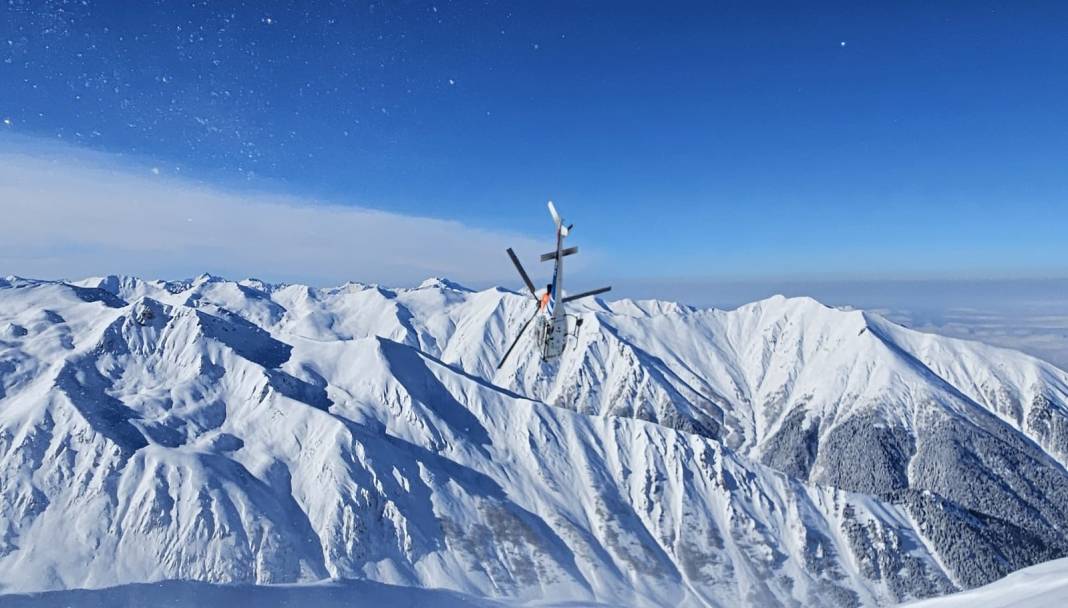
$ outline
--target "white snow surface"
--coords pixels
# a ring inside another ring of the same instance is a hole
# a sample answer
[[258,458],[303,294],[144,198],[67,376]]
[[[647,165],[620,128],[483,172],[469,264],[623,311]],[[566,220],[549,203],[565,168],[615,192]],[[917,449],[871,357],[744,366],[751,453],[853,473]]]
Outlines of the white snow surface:
[[1068,604],[1068,559],[1059,559],[1026,568],[988,585],[970,590],[946,596],[907,604],[908,608],[1062,608]]
[[[628,606],[787,605],[889,605],[931,593],[890,580],[926,580],[926,589],[954,590],[954,575],[903,506],[825,484],[818,458],[807,476],[790,475],[760,463],[770,440],[792,413],[821,421],[820,436],[861,413],[907,428],[922,424],[920,400],[953,416],[993,416],[1036,444],[1061,468],[1068,460],[1063,444],[1026,423],[1036,396],[1051,396],[1057,409],[1068,400],[1068,373],[1018,352],[911,331],[868,313],[828,308],[811,299],[774,297],[730,311],[695,309],[661,301],[591,301],[573,309],[585,322],[563,358],[549,365],[523,344],[499,372],[496,361],[533,308],[528,297],[500,289],[472,291],[438,278],[408,290],[353,283],[326,289],[204,277],[170,283],[112,276],[65,283],[7,277],[0,284],[0,594],[87,589],[172,580],[261,585],[357,580],[528,604],[569,601]],[[878,573],[846,529],[860,526],[878,552],[893,551],[900,571]]]
[[363,580],[348,580],[298,584],[262,585],[240,584],[215,584],[192,581],[168,581],[156,583],[135,583],[100,589],[76,589],[0,596],[0,603],[6,608],[230,608],[292,608],[303,606],[319,608],[500,608],[505,604],[450,591],[389,585]]

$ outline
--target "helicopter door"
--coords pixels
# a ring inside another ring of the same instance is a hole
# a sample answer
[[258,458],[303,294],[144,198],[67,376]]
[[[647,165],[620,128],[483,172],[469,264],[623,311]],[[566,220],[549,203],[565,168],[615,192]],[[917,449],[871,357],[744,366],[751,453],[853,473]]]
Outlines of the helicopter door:
[[566,345],[568,330],[567,318],[561,314],[561,316],[546,320],[542,326],[543,331],[541,343],[542,347],[542,357],[547,360],[559,357],[562,353]]

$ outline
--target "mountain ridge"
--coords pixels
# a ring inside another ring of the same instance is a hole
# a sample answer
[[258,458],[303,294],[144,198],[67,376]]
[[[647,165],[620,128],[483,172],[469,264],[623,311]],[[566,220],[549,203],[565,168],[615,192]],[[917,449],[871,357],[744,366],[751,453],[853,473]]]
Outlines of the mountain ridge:
[[[773,297],[726,312],[655,301],[596,301],[574,308],[588,322],[563,359],[548,367],[529,351],[495,371],[500,350],[529,312],[527,298],[498,288],[475,292],[439,278],[405,290],[353,284],[325,289],[208,277],[178,283],[105,276],[72,284],[8,278],[0,286],[0,468],[8,528],[0,531],[0,582],[9,590],[64,589],[184,577],[211,582],[294,582],[327,576],[448,589],[477,596],[524,601],[549,596],[640,605],[749,602],[773,605],[830,598],[835,605],[882,605],[985,583],[1026,565],[1065,554],[1066,373],[1016,352],[912,332],[866,312],[831,309],[813,300]],[[81,541],[49,538],[46,531],[75,508],[101,517],[100,521],[76,517],[88,539],[126,565],[115,574],[79,572],[75,559],[59,560],[49,543],[84,556]],[[129,545],[155,546],[155,571]],[[216,556],[199,565],[181,547]]]

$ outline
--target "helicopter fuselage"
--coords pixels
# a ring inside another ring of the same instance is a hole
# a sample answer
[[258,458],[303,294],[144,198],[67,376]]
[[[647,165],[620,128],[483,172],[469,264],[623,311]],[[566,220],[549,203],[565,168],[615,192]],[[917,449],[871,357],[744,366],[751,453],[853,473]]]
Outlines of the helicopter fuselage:
[[562,225],[557,227],[555,255],[553,256],[554,266],[552,281],[547,287],[542,299],[541,314],[536,331],[536,335],[541,346],[542,358],[546,360],[555,358],[561,355],[566,345],[566,340],[569,333],[565,304],[559,296],[562,292],[563,286],[563,243],[566,229]]
[[[593,296],[610,291],[610,286],[563,297],[563,258],[578,252],[578,247],[563,248],[564,240],[574,226],[564,224],[551,201],[547,205],[556,229],[556,249],[539,257],[542,262],[553,260],[554,264],[552,279],[540,296],[512,248],[506,250],[537,306],[534,315],[521,327],[515,339],[505,352],[496,368],[501,368],[529,325],[533,322],[543,361],[560,357],[566,347],[568,338],[572,333],[568,320],[570,316],[566,314],[565,304],[570,301]],[[580,326],[581,320],[575,319],[575,330]]]

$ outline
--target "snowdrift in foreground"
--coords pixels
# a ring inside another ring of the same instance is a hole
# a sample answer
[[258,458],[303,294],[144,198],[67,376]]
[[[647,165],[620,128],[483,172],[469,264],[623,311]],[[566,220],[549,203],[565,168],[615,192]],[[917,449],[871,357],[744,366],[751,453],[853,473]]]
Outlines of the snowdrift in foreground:
[[80,589],[2,596],[2,603],[5,608],[138,608],[165,606],[169,608],[293,608],[303,606],[314,608],[399,608],[403,607],[466,608],[498,608],[504,605],[488,600],[474,598],[450,591],[393,586],[369,581],[336,581],[321,583],[267,586],[247,585],[222,585],[190,581],[167,581],[158,583],[141,583],[94,590]]
[[574,600],[619,605],[888,605],[984,584],[1022,567],[1068,554],[1068,374],[1017,352],[910,331],[864,312],[829,309],[810,299],[772,298],[730,311],[700,310],[663,302],[599,301],[579,310],[586,323],[561,361],[546,365],[528,348],[497,372],[495,361],[529,311],[529,300],[499,289],[474,292],[440,279],[398,290],[355,284],[328,289],[203,278],[171,283],[112,276],[72,284],[9,278],[0,284],[0,593],[96,588],[170,580],[269,585],[347,579],[522,602]]
[[[336,581],[321,583],[267,586],[245,585],[221,585],[189,581],[167,581],[159,583],[143,583],[93,590],[79,589],[3,596],[3,605],[7,608],[135,608],[166,605],[171,608],[221,608],[314,606],[318,608],[387,608],[403,606],[433,606],[443,608],[499,608],[510,604],[467,596],[450,591],[400,587],[367,581]],[[937,598],[908,603],[901,608],[1062,608],[1068,596],[1068,559],[1061,559],[1026,568],[986,586]],[[606,606],[590,602],[567,603],[570,608]]]
[[991,584],[967,591],[938,598],[908,604],[908,608],[1062,608],[1068,604],[1068,559],[1061,559],[1044,563],[1021,570]]

